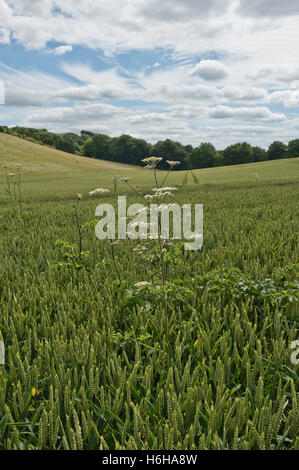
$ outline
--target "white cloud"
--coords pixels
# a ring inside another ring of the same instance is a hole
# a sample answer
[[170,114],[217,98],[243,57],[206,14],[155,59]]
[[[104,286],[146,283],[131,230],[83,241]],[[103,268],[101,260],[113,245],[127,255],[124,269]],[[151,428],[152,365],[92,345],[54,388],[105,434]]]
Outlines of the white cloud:
[[10,33],[9,29],[0,27],[0,44],[9,44],[10,42]]
[[207,101],[213,101],[217,100],[218,92],[215,88],[198,85],[186,85],[174,86],[163,84],[157,92],[167,100],[176,101],[179,99],[183,99],[183,101],[191,99],[198,102]]
[[6,90],[5,102],[6,106],[19,106],[23,107],[32,106],[40,106],[48,104],[52,101],[53,97],[52,93],[49,90],[41,88],[37,89],[24,88],[14,86],[12,83],[7,83]]
[[177,118],[182,119],[180,118],[189,119],[194,119],[196,118],[201,119],[206,118],[208,112],[208,108],[205,106],[201,106],[189,105],[183,104],[185,105],[177,105],[171,106],[170,111],[171,109],[171,115]]
[[239,9],[240,13],[244,15],[248,15],[256,17],[265,16],[271,17],[287,15],[294,15],[299,14],[299,4],[298,0],[243,0],[239,0]]
[[55,55],[62,55],[73,50],[73,47],[69,45],[62,45],[64,46],[59,46],[55,48],[53,52],[54,52]]
[[54,6],[54,1],[52,0],[7,0],[7,2],[13,9],[16,14],[21,15],[28,16],[32,15],[43,16],[47,16],[52,13],[50,12]]
[[142,124],[150,122],[164,122],[168,120],[170,116],[168,113],[141,113],[143,114],[134,115],[127,117],[127,121],[134,124]]
[[299,68],[297,65],[289,64],[272,64],[274,65],[267,64],[269,65],[264,65],[258,68],[255,72],[248,75],[249,79],[256,81],[263,81],[267,83],[271,83],[275,82],[280,83],[292,83],[299,80]]
[[221,89],[223,97],[222,101],[230,102],[247,103],[265,103],[269,101],[268,93],[265,89],[261,88],[244,86],[244,87],[231,86],[227,86]]
[[280,91],[274,92],[271,95],[271,101],[274,103],[283,103],[285,107],[294,107],[299,106],[299,90],[284,90]]
[[275,133],[275,129],[268,126],[254,125],[243,125],[236,124],[232,125],[224,125],[219,128],[219,126],[207,126],[206,130],[212,133],[220,134],[218,133],[225,133],[229,135],[240,136],[249,136],[267,135]]
[[123,98],[126,96],[124,91],[117,87],[113,85],[106,85],[100,86],[91,84],[87,86],[73,87],[69,87],[57,92],[56,96],[62,98],[77,101],[95,101],[105,99],[118,99]]
[[222,63],[218,61],[214,60],[204,60],[197,64],[191,72],[190,75],[193,76],[195,75],[208,81],[216,81],[224,79],[229,76],[229,71],[227,67]]
[[155,19],[159,21],[171,21],[182,22],[189,21],[194,16],[199,16],[206,17],[210,15],[214,15],[224,13],[230,2],[229,0],[183,0],[185,1],[177,0],[153,0],[150,2],[139,2],[140,6],[136,11],[147,18]]
[[292,123],[294,128],[297,129],[299,129],[299,119],[294,119]]
[[272,113],[268,108],[264,107],[259,107],[249,108],[243,107],[233,108],[220,105],[211,109],[209,113],[209,116],[214,119],[229,119],[234,118],[239,120],[250,121],[257,121],[278,122],[286,120],[285,114],[279,113]]
[[11,25],[13,16],[13,13],[11,9],[5,1],[6,0],[0,0],[0,25],[3,26],[8,27]]
[[28,116],[26,120],[29,123],[36,125],[55,123],[70,125],[79,122],[81,123],[81,127],[85,127],[82,123],[105,120],[105,121],[111,118],[115,115],[121,112],[121,109],[110,105],[97,103],[99,104],[78,105],[73,107],[61,107],[45,109],[33,113]]

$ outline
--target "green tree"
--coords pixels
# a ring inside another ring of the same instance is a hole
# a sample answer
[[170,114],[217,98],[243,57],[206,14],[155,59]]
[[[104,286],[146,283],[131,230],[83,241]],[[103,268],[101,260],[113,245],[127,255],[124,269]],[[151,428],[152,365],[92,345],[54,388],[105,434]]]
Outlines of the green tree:
[[223,166],[224,164],[224,162],[223,151],[219,150],[221,151],[217,151],[215,156],[214,165],[215,166],[220,167],[218,166]]
[[111,156],[111,152],[110,145],[113,139],[108,136],[104,134],[98,134],[87,140],[84,144],[82,150],[83,155],[90,157],[106,160],[112,160]]
[[156,156],[163,157],[163,162],[158,166],[161,168],[169,168],[165,160],[172,160],[181,162],[179,169],[184,169],[188,167],[187,159],[188,153],[185,149],[183,145],[178,142],[173,141],[169,139],[163,141],[159,141],[151,147],[150,154],[152,156]]
[[268,158],[269,160],[285,158],[287,157],[288,147],[284,143],[279,141],[274,141],[269,147],[267,154],[268,154]]
[[252,147],[246,142],[238,143],[230,146],[226,148],[223,152],[223,159],[225,165],[231,165],[238,164],[249,163],[254,161],[254,153]]
[[144,140],[140,139],[136,139],[129,135],[121,135],[120,137],[112,139],[110,143],[110,151],[111,159],[118,162],[132,164],[136,165],[141,164],[141,160],[149,155],[150,148],[149,144]]
[[197,168],[205,168],[214,166],[216,157],[216,150],[214,146],[210,143],[202,143],[200,146],[192,150],[191,157],[192,166],[194,169]]
[[264,161],[268,159],[267,152],[263,148],[256,146],[254,147],[252,147],[253,153],[253,161],[256,162]]
[[75,153],[75,149],[74,144],[71,138],[66,136],[60,136],[60,139],[57,140],[56,145],[56,149],[66,152],[71,153]]
[[291,140],[288,144],[288,157],[292,158],[297,157],[299,157],[299,139],[293,139],[295,140]]

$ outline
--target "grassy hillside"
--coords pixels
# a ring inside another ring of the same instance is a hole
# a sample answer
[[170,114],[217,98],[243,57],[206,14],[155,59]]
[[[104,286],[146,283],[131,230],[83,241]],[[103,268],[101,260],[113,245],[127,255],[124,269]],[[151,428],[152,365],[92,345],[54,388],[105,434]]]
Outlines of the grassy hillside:
[[[15,172],[17,164],[22,164],[22,181],[24,197],[30,199],[35,198],[64,197],[68,198],[74,196],[77,192],[85,193],[97,187],[105,187],[112,190],[113,186],[112,178],[115,171],[119,177],[130,176],[132,185],[146,191],[152,189],[152,176],[150,172],[142,168],[106,161],[87,158],[69,154],[44,146],[38,145],[10,135],[0,134],[0,199],[5,198],[5,192],[6,180],[3,167],[4,163],[9,165],[9,172]],[[193,171],[200,185],[222,185],[245,184],[254,185],[263,183],[268,182],[296,181],[299,177],[299,158],[289,159],[198,170]],[[181,187],[187,172],[176,172],[171,175],[171,183]],[[190,172],[187,181],[187,187],[197,187]],[[125,185],[119,185],[118,190],[122,191]],[[164,178],[165,172],[160,172],[160,178]]]
[[0,133],[0,163],[12,165],[21,163],[24,167],[24,172],[45,173],[69,172],[85,170],[109,170],[113,171],[125,168],[130,168],[130,166],[117,163],[87,158],[60,151],[47,146],[29,142],[29,141],[7,134]]

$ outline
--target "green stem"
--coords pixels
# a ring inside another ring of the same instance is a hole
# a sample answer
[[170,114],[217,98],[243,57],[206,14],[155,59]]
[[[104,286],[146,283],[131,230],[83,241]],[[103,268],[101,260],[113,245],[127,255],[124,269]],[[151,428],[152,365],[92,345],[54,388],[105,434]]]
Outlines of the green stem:
[[161,187],[163,187],[165,182],[166,182],[167,179],[171,170],[172,169],[169,169],[162,183],[161,182]]
[[76,223],[78,232],[79,244],[79,259],[81,262],[82,256],[82,232],[79,219],[78,209],[80,200],[79,199],[75,207],[75,209]]

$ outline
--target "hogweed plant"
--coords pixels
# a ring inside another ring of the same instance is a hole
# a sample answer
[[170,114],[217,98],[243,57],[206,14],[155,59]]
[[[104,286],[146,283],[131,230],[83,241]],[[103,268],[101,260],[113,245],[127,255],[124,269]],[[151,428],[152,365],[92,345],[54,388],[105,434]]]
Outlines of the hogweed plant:
[[140,194],[139,191],[130,184],[130,179],[132,179],[128,177],[124,177],[120,179],[119,182],[125,183],[127,186],[137,194],[139,195]]
[[83,232],[80,221],[79,216],[79,205],[82,198],[82,194],[78,193],[77,196],[77,202],[74,207],[75,208],[75,212],[76,224],[78,235],[78,255],[80,262],[82,258],[82,252],[83,236]]
[[116,195],[118,188],[118,174],[115,172],[113,172],[113,177],[112,177],[114,192]]
[[[74,267],[77,269],[81,269],[83,266],[82,262],[83,258],[87,258],[89,255],[89,251],[83,251],[83,245],[84,233],[90,226],[95,224],[96,221],[92,221],[81,224],[80,210],[79,209],[81,200],[83,199],[83,195],[80,193],[78,193],[75,205],[73,206],[74,210],[75,218],[75,223],[77,234],[78,243],[71,243],[67,241],[63,240],[56,240],[56,245],[60,247],[64,261],[62,262],[54,260],[54,264],[55,264],[61,267],[65,265]],[[97,190],[93,191],[90,193],[98,194]],[[89,196],[91,195],[89,192]]]
[[105,188],[97,188],[93,190],[88,193],[89,197],[95,196],[96,195],[100,195],[104,194],[109,193],[109,190]]
[[6,163],[3,167],[5,173],[6,179],[6,190],[7,194],[11,197],[12,196],[11,187],[11,183],[10,178],[15,175],[11,174],[9,174],[8,171],[8,166]]
[[[153,170],[154,177],[154,181],[156,186],[153,190],[153,194],[145,195],[145,200],[150,201],[154,199],[168,199],[174,197],[174,192],[177,191],[177,188],[169,187],[164,186],[168,178],[171,171],[176,167],[180,165],[180,161],[167,161],[169,168],[164,178],[160,184],[158,180],[157,169],[158,164],[162,161],[162,157],[156,157],[152,156],[144,159],[142,161],[146,166],[144,167]],[[169,249],[169,241],[166,239],[162,239],[161,214],[158,214],[158,243],[159,255],[161,270],[161,277],[162,283],[164,286],[167,280],[168,269],[167,256]],[[163,209],[167,210],[168,206],[163,204]],[[149,208],[146,209],[149,211]]]

